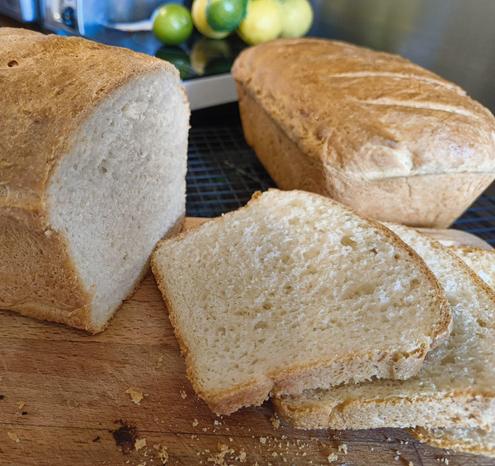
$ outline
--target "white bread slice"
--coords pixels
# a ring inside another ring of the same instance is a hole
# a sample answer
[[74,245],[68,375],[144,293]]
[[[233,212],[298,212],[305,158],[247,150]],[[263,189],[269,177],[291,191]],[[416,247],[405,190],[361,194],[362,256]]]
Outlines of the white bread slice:
[[[421,441],[425,442],[433,446],[452,449],[458,451],[495,457],[495,419],[493,419],[491,425],[485,429],[465,428],[460,427],[444,429],[435,429],[417,428],[413,430],[413,434]],[[493,288],[495,276],[493,264],[495,263],[495,251],[469,247],[452,247],[450,249],[460,256],[483,280]]]
[[490,288],[495,289],[495,250],[489,250],[463,246],[453,246],[449,249],[460,257],[467,265],[475,271],[478,275]]
[[372,377],[405,379],[420,370],[426,352],[448,334],[451,318],[448,305],[437,282],[418,256],[392,233],[381,225],[361,218],[343,206],[322,196],[298,191],[270,191],[254,196],[247,206],[175,238],[160,243],[152,257],[152,268],[169,310],[171,321],[186,359],[188,375],[196,391],[217,414],[228,414],[244,406],[261,404],[271,392],[299,393],[306,387],[327,387],[343,383],[366,380]]
[[379,381],[339,387],[329,390],[305,391],[302,395],[287,397],[275,400],[277,410],[297,427],[309,428],[360,429],[368,428],[424,426],[438,427],[462,424],[466,427],[474,427],[490,425],[495,415],[495,299],[493,292],[456,256],[438,243],[409,228],[396,225],[387,225],[415,250],[425,261],[444,288],[454,313],[454,326],[449,340],[427,356],[424,366],[417,376],[406,381]]
[[445,448],[462,452],[495,457],[495,430],[488,431],[481,429],[459,428],[437,429],[414,428],[411,433],[420,441],[439,448]]

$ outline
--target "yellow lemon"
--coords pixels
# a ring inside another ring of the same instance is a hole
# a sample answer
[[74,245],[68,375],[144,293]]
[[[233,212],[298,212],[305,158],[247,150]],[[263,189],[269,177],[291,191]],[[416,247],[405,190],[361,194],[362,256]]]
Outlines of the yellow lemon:
[[281,7],[277,0],[250,0],[248,3],[247,13],[246,17],[241,23],[238,30],[240,37],[248,44],[253,45],[272,40],[278,37],[282,30]]
[[303,37],[309,30],[313,21],[313,11],[311,5],[308,0],[279,0],[280,2],[282,15],[282,29],[281,36],[283,37],[290,38]]
[[216,31],[211,28],[208,23],[207,18],[206,12],[208,5],[208,0],[194,0],[192,7],[192,15],[193,23],[200,33],[207,37],[214,39],[220,39],[225,37],[229,35],[229,31]]

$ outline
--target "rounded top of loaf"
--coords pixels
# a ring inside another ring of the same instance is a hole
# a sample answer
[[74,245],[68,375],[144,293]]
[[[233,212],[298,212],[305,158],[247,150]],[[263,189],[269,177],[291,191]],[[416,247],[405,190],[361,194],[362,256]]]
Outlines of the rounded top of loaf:
[[233,70],[235,79],[248,95],[256,101],[304,153],[321,161],[329,169],[336,169],[349,175],[369,179],[376,179],[427,174],[473,172],[495,172],[495,119],[489,110],[467,96],[461,88],[420,67],[401,57],[341,42],[318,39],[281,39],[247,49],[236,60]]
[[155,72],[165,72],[175,75],[179,90],[179,76],[177,70],[169,63],[122,48],[106,46],[80,38],[46,35],[22,29],[0,28],[0,129],[0,207],[20,207],[26,209],[35,209],[44,203],[45,187],[52,171],[57,163],[69,149],[73,135],[91,112],[95,110],[98,103],[115,90],[139,75]]

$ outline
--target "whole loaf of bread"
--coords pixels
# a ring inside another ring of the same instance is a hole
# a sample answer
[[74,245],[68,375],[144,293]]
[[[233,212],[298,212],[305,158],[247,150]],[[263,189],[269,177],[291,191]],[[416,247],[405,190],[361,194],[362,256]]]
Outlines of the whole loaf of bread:
[[400,57],[340,42],[316,39],[276,40],[245,50],[236,61],[233,71],[238,87],[240,110],[246,138],[278,186],[284,189],[302,189],[327,195],[354,208],[358,213],[381,220],[417,226],[442,228],[451,225],[495,177],[495,119],[488,110],[468,97],[461,88]]
[[185,212],[185,184],[189,107],[176,69],[166,62],[119,48],[103,46],[80,38],[65,38],[18,29],[0,28],[0,308],[13,310],[29,316],[63,323],[93,332],[102,330],[121,303],[133,290],[146,269],[150,255],[156,243],[180,224]]

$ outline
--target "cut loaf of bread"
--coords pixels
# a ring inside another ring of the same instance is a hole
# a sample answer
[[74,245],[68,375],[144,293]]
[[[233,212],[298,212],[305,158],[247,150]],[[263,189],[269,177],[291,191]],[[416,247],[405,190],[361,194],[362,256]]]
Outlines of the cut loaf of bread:
[[187,364],[187,373],[197,393],[217,414],[228,414],[244,406],[261,404],[271,393],[299,393],[306,388],[331,386],[349,382],[357,382],[375,377],[404,379],[417,373],[428,350],[448,334],[451,318],[447,302],[437,282],[419,257],[397,237],[383,226],[361,218],[343,206],[322,196],[298,191],[271,190],[253,197],[247,206],[175,238],[161,242],[152,257],[152,269],[169,310],[170,317]]
[[0,308],[13,310],[25,315],[63,323],[93,332],[102,330],[114,312],[135,287],[146,268],[152,251],[157,242],[179,225],[185,212],[185,181],[189,107],[176,69],[166,62],[119,48],[105,46],[78,38],[66,38],[18,29],[0,28],[0,182]]
[[470,247],[454,246],[449,249],[460,257],[469,267],[473,269],[486,284],[493,289],[495,289],[495,250],[489,250]]
[[329,390],[306,391],[298,396],[283,397],[275,401],[278,411],[296,426],[302,428],[360,429],[384,427],[406,427],[423,426],[438,427],[451,426],[478,427],[491,425],[495,414],[495,294],[456,256],[438,243],[405,226],[387,225],[415,250],[425,261],[444,289],[454,314],[453,330],[448,341],[427,355],[424,366],[418,375],[406,381],[379,381],[339,387]]
[[[493,418],[491,424],[484,429],[455,427],[444,429],[439,428],[437,429],[417,428],[413,430],[413,434],[421,441],[425,442],[437,447],[452,449],[458,451],[495,457],[495,418]],[[452,249],[460,255],[479,276],[487,283],[493,283],[493,269],[492,265],[494,258],[494,251],[460,247]]]

